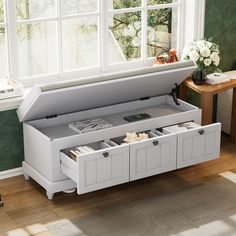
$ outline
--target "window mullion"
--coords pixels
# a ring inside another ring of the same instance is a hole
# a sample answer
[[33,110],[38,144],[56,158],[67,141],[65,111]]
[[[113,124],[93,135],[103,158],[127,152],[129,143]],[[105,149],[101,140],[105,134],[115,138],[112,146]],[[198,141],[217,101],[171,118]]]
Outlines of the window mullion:
[[3,6],[4,18],[4,22],[2,23],[0,23],[0,27],[1,26],[5,27],[5,38],[6,54],[7,64],[6,62],[7,69],[7,73],[6,75],[9,79],[10,77],[10,67],[9,52],[8,36],[7,35],[8,31],[7,18],[6,14],[7,8],[6,1],[8,0],[3,0]]
[[177,51],[180,56],[180,54],[184,46],[184,33],[182,32],[185,32],[184,24],[185,20],[185,16],[184,11],[185,13],[185,7],[184,0],[179,0],[180,6],[179,4],[178,11],[178,18],[177,33],[178,31],[177,36]]
[[104,72],[108,71],[109,61],[109,20],[109,16],[108,11],[109,5],[107,0],[100,0],[100,18],[99,23],[100,43],[99,41],[100,47],[100,63],[101,71]]
[[142,33],[141,50],[141,57],[145,65],[147,64],[147,36],[148,14],[147,4],[147,0],[142,0],[142,8],[143,6],[142,15]]
[[5,0],[5,5],[6,13],[5,11],[6,19],[6,31],[7,43],[8,63],[9,78],[12,79],[19,79],[19,75],[18,50],[17,37],[16,18],[16,0],[10,0],[12,1]]
[[58,70],[61,77],[63,77],[63,58],[62,41],[62,24],[61,7],[61,2],[60,0],[56,0],[56,4],[57,18],[57,56],[58,54],[57,58]]

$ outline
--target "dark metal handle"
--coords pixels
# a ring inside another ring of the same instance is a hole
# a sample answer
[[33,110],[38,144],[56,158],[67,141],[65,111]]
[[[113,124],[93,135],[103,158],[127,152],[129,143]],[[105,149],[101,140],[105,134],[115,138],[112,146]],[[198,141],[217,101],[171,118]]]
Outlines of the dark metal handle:
[[103,155],[105,158],[109,157],[109,153],[108,152],[104,152]]
[[154,141],[153,142],[154,146],[156,146],[160,143],[158,142],[160,141],[156,140]]
[[199,134],[202,135],[204,134],[204,130],[199,130]]

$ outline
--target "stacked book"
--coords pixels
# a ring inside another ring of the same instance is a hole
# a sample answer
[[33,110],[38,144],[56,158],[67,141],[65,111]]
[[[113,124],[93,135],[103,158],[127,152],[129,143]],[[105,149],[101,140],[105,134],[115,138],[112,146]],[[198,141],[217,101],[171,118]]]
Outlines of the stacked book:
[[91,153],[95,151],[94,149],[88,146],[78,146],[80,147],[75,147],[74,149],[69,151],[69,157],[75,161],[76,161],[76,157],[80,155]]
[[206,83],[214,85],[214,84],[218,84],[230,81],[230,77],[228,75],[221,73],[213,73],[208,75],[207,74],[207,78]]
[[80,134],[99,130],[112,127],[113,125],[107,121],[103,119],[99,118],[95,119],[91,119],[69,123],[69,128],[70,128]]
[[162,132],[165,134],[170,134],[183,132],[188,130],[200,127],[201,126],[193,122],[188,122],[186,123],[176,125],[163,128]]

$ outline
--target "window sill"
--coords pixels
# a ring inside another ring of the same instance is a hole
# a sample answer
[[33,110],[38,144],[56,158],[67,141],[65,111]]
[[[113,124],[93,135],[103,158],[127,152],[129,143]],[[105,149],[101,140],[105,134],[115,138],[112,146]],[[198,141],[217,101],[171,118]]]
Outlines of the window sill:
[[3,111],[11,110],[13,109],[17,109],[28,93],[30,89],[31,88],[25,88],[24,91],[24,95],[22,96],[10,98],[2,99],[0,101],[0,112]]

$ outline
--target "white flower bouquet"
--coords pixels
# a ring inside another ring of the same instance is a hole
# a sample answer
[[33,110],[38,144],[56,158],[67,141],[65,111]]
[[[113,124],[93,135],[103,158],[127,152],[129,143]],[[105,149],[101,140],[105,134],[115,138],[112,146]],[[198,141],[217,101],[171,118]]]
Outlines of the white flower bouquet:
[[208,42],[207,40],[201,40],[194,42],[192,42],[184,48],[182,56],[182,59],[187,60],[191,59],[191,60],[195,61],[197,65],[199,70],[206,74],[214,73],[215,72],[219,72],[218,66],[220,61],[220,55],[219,46],[214,43],[213,44],[209,38]]

